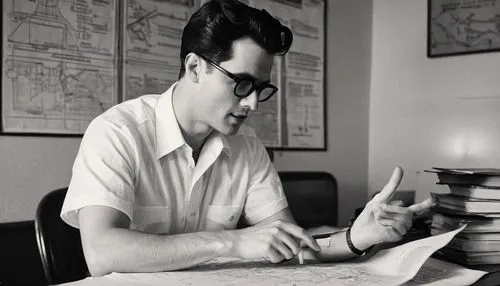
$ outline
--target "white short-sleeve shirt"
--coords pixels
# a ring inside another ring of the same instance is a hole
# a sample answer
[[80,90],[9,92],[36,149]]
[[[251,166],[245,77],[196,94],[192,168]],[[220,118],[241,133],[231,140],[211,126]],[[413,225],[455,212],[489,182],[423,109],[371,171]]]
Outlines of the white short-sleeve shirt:
[[192,151],[183,138],[172,107],[172,92],[175,84],[162,95],[146,95],[114,106],[92,121],[84,135],[75,161],[71,180],[61,213],[61,218],[70,225],[78,227],[78,211],[85,206],[96,205],[108,206],[125,213],[131,220],[130,228],[150,233],[170,234],[235,228],[241,214],[252,225],[286,208],[287,204],[277,172],[271,163],[264,147],[251,128],[243,125],[235,136],[226,136],[214,131],[206,141],[196,165],[192,157]]

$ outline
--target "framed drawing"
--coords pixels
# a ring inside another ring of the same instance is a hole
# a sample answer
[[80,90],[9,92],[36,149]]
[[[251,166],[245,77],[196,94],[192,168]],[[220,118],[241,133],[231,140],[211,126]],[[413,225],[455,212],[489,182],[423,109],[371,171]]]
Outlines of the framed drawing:
[[427,53],[428,57],[438,57],[465,54],[479,53],[500,51],[500,0],[428,0],[428,20]]
[[260,104],[258,110],[249,118],[248,124],[253,127],[265,146],[275,150],[306,150],[311,151],[326,150],[327,143],[326,108],[325,74],[326,52],[325,46],[326,18],[326,9],[327,1],[317,0],[275,0],[271,1],[249,0],[249,4],[268,11],[273,15],[282,20],[284,24],[290,27],[294,37],[292,46],[285,56],[275,58],[271,80],[279,89],[276,95],[270,100]]
[[13,135],[38,135],[77,136],[82,135],[91,120],[105,110],[118,102],[117,97],[116,41],[117,37],[116,22],[116,1],[106,1],[95,5],[71,1],[43,1],[9,0],[2,2],[2,71],[1,124],[0,129],[2,134]]
[[[115,104],[145,94],[162,93],[177,79],[180,62],[178,58],[183,28],[191,15],[206,0],[150,0],[70,1],[3,0],[2,5],[2,84],[0,106],[0,135],[82,136],[91,120]],[[325,75],[326,54],[325,49],[326,0],[242,0],[248,5],[267,10],[291,29],[294,36],[294,43],[286,55],[275,59],[271,80],[279,89],[278,93],[270,100],[263,103],[246,123],[254,128],[266,147],[281,150],[326,150],[327,143]]]

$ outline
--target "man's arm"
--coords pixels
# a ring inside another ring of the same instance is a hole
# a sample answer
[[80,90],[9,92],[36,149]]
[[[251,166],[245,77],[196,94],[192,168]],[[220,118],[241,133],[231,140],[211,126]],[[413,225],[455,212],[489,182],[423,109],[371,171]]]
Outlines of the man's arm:
[[[406,232],[411,228],[413,216],[428,211],[432,204],[432,200],[428,199],[423,202],[406,207],[391,203],[390,201],[401,181],[403,176],[403,170],[398,166],[394,171],[392,177],[382,191],[369,202],[353,224],[351,230],[351,243],[359,250],[364,250],[374,245],[382,243],[398,241],[402,239]],[[331,235],[330,242],[328,247],[324,247],[318,252],[309,250],[305,250],[307,258],[314,258],[320,261],[330,262],[346,260],[358,256],[348,247],[346,230],[342,230]],[[281,220],[288,223],[296,224],[289,209],[286,208],[260,223],[268,223],[275,220]]]
[[99,276],[114,272],[147,272],[166,271],[187,268],[209,260],[216,257],[236,257],[246,259],[265,259],[274,263],[282,261],[284,257],[291,258],[290,248],[296,255],[299,249],[297,241],[303,240],[309,247],[320,249],[314,240],[307,235],[304,230],[293,224],[277,221],[237,230],[214,232],[202,232],[172,235],[161,235],[144,233],[128,229],[130,222],[129,218],[122,212],[106,206],[88,206],[81,209],[79,213],[79,222],[84,253],[90,273],[94,276]]
[[130,221],[128,217],[120,211],[106,206],[88,206],[81,209],[79,213],[79,222],[83,248],[88,267],[92,276],[101,276],[113,272],[147,272],[164,271],[187,268],[219,256],[225,256],[230,246],[229,241],[222,238],[222,233],[210,232],[203,232],[174,235],[163,235],[149,234],[129,229]]
[[[307,257],[316,259],[322,261],[339,261],[348,259],[352,258],[356,256],[349,248],[346,241],[345,230],[340,232],[334,233],[331,237],[332,244],[328,248],[323,247],[319,252],[309,249],[304,249]],[[268,224],[275,221],[281,221],[293,224],[297,224],[289,208],[285,208],[285,209],[262,221],[257,224],[258,225]],[[308,236],[313,234],[308,232]]]
[[[402,207],[400,203],[390,202],[403,177],[403,171],[400,167],[396,167],[389,181],[380,193],[375,196],[372,200],[368,202],[360,215],[356,219],[351,227],[351,243],[359,250],[364,250],[381,243],[400,241],[411,227],[413,222],[413,217],[428,211],[432,204],[432,199],[428,199],[420,203],[412,205],[408,207]],[[318,253],[309,253],[319,260],[329,262],[344,260],[357,256],[350,249],[347,243],[346,229],[333,234],[330,238],[330,242],[329,247],[325,247]]]

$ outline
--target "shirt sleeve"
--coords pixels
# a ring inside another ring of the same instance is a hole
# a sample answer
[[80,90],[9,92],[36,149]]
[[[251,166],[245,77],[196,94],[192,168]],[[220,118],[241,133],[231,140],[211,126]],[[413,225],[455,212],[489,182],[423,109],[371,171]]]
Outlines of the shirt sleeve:
[[263,144],[256,136],[249,141],[249,148],[251,152],[250,157],[252,160],[250,164],[250,171],[249,186],[244,211],[244,215],[247,222],[253,225],[268,218],[289,206],[283,191],[282,185],[277,172],[271,162]]
[[105,119],[99,117],[91,122],[84,135],[76,158],[73,167],[71,180],[61,212],[61,218],[71,226],[78,227],[78,212],[82,207],[93,205],[107,206],[121,211],[131,218],[135,199],[134,194],[134,161],[133,137],[127,130]]

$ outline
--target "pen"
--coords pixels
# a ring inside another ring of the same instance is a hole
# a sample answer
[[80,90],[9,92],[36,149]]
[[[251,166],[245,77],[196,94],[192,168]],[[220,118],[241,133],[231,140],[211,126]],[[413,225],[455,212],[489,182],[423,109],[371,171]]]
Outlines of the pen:
[[[334,232],[327,232],[329,233],[325,233],[314,235],[311,236],[315,239],[317,239],[326,238],[331,236]],[[304,264],[304,256],[303,252],[302,247],[301,247],[298,254],[299,264],[302,265]]]
[[327,232],[329,233],[325,233],[313,235],[311,236],[315,239],[327,238],[334,234],[335,233],[337,232]]
[[303,253],[302,249],[300,249],[298,254],[299,264],[302,265],[303,265],[304,262]]

